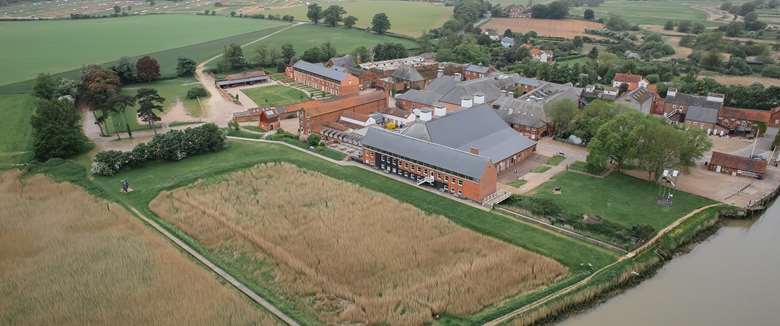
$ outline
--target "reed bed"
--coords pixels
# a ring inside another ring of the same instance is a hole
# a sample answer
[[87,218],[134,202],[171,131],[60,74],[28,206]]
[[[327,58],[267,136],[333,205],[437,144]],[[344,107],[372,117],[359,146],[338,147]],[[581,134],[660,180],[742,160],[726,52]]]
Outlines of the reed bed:
[[71,184],[57,183],[41,175],[21,179],[18,172],[0,173],[0,295],[0,325],[274,325],[276,320],[231,288],[219,283],[214,276],[178,251],[160,235],[144,225],[120,206],[100,200]]
[[231,262],[246,265],[245,272],[254,270],[249,265],[268,265],[269,269],[257,268],[252,277],[259,279],[271,274],[274,286],[285,298],[306,298],[304,305],[325,324],[368,324],[417,325],[430,322],[436,313],[470,314],[510,296],[536,289],[560,279],[568,270],[556,261],[460,227],[441,216],[428,215],[416,208],[379,193],[287,164],[277,163],[258,166],[231,174],[215,182],[206,182],[160,194],[149,206],[156,214],[180,228],[210,251]]

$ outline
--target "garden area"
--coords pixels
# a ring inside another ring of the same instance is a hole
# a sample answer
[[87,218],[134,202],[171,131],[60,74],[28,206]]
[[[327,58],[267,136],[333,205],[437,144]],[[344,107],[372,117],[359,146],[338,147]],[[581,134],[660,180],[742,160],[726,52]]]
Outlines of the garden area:
[[294,88],[280,85],[273,85],[271,86],[266,86],[242,89],[241,92],[248,97],[258,105],[258,107],[274,107],[287,105],[305,101],[310,98],[303,92]]

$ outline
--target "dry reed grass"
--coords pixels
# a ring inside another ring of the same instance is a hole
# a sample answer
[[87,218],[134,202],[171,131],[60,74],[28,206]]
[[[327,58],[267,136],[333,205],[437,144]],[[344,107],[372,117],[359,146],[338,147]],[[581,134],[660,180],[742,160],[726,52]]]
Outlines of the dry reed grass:
[[20,180],[18,171],[0,174],[0,295],[0,325],[175,325],[276,324],[275,320],[230,288],[220,284],[216,279],[121,207],[95,198],[73,185],[53,182],[42,175]]
[[553,260],[462,228],[439,216],[430,216],[416,208],[379,193],[369,191],[347,182],[337,180],[287,164],[269,164],[234,173],[217,183],[204,183],[160,194],[151,204],[151,208],[160,216],[176,225],[211,250],[235,257],[253,256],[255,260],[271,264],[276,283],[285,296],[303,296],[314,300],[307,308],[328,324],[342,323],[410,325],[430,322],[432,314],[445,311],[458,314],[469,314],[509,296],[534,289],[554,281],[566,274],[566,268]]

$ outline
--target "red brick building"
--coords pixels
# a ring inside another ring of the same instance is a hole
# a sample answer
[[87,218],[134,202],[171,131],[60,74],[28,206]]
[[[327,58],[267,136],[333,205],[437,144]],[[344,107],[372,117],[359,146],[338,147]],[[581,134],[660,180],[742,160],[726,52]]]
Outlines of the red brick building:
[[626,87],[628,92],[633,91],[641,87],[648,87],[650,84],[639,75],[626,73],[616,73],[613,79],[613,87],[621,88],[621,86]]
[[464,80],[472,80],[487,77],[490,71],[489,67],[482,66],[470,64],[464,70]]
[[351,74],[344,67],[332,68],[328,68],[321,64],[310,63],[302,60],[299,60],[293,65],[287,67],[285,72],[286,76],[294,81],[336,96],[344,96],[356,94],[360,91],[361,82],[359,78]]
[[359,94],[339,97],[327,100],[313,100],[290,105],[286,107],[286,112],[298,112],[299,122],[299,132],[301,136],[305,136],[311,133],[320,133],[323,127],[327,123],[336,123],[344,113],[349,112],[367,114],[381,111],[387,108],[388,102],[388,95],[386,92],[374,90]]
[[719,173],[730,174],[734,176],[741,176],[752,177],[762,179],[766,172],[768,163],[764,160],[759,159],[755,159],[718,152],[713,152],[710,160],[708,164],[708,169]]
[[258,127],[259,127],[265,130],[275,130],[280,128],[279,113],[277,109],[272,107],[267,107],[265,108],[254,108],[246,111],[238,112],[233,114],[233,120],[239,123],[245,122],[258,121]]

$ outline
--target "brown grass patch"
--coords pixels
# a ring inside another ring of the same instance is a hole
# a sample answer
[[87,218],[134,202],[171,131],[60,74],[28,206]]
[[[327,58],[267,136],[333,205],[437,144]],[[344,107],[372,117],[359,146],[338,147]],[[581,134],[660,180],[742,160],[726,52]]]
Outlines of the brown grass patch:
[[[272,265],[273,282],[284,296],[307,297],[305,309],[328,324],[343,323],[417,325],[430,321],[433,313],[445,311],[458,314],[473,313],[506,297],[543,286],[560,278],[567,272],[565,267],[550,259],[457,226],[443,217],[427,215],[415,207],[347,182],[337,180],[287,164],[262,165],[231,174],[218,183],[205,183],[160,194],[151,204],[151,208],[160,216],[176,225],[212,251],[228,257],[254,257],[254,261]],[[257,278],[270,271],[255,272]]]
[[276,324],[275,320],[230,288],[219,284],[214,277],[178,251],[158,234],[145,226],[121,207],[95,198],[73,185],[54,182],[44,176],[36,176],[20,181],[18,172],[0,173],[0,294],[0,325],[175,325]]
[[526,33],[530,31],[535,31],[538,35],[543,36],[561,37],[571,39],[577,36],[587,36],[597,39],[602,37],[586,34],[584,29],[599,29],[604,28],[602,24],[595,22],[580,20],[569,19],[559,20],[544,19],[522,18],[492,18],[485,24],[481,26],[481,30],[493,29],[500,34],[509,29],[515,32],[519,32]]
[[683,59],[686,59],[693,53],[693,49],[688,47],[681,46],[680,43],[682,37],[675,36],[673,37],[665,37],[670,45],[672,46],[676,53],[671,57]]
[[742,76],[720,75],[716,75],[714,76],[701,76],[698,78],[711,78],[722,84],[731,85],[736,85],[749,86],[756,82],[760,83],[766,87],[772,86],[776,86],[780,87],[780,79],[773,78],[760,76]]

